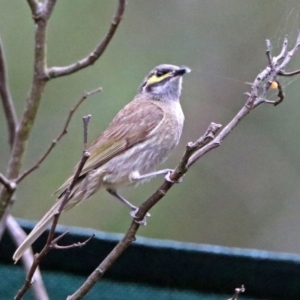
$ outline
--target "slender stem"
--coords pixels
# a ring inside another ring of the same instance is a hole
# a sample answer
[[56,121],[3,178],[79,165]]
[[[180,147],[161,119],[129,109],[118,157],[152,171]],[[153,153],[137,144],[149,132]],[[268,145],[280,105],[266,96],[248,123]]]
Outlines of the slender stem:
[[54,148],[57,144],[67,132],[68,127],[73,116],[75,112],[84,101],[90,96],[94,94],[102,91],[102,88],[98,88],[94,90],[89,92],[84,93],[84,94],[70,111],[67,118],[63,128],[61,132],[56,139],[53,140],[49,147],[39,160],[38,159],[37,163],[27,170],[22,173],[18,178],[15,183],[19,183],[26,177],[34,171],[40,167],[40,166],[50,154]]
[[38,0],[27,0],[27,2],[31,10],[33,16],[37,14],[39,10],[40,6],[40,2],[39,4]]
[[0,37],[0,94],[4,111],[8,129],[8,134],[10,147],[12,148],[14,142],[17,125],[18,122],[16,114],[14,105],[8,85],[8,81],[7,76],[5,58],[4,51],[1,39]]
[[186,173],[187,169],[186,167],[187,159],[186,157],[191,155],[193,151],[207,144],[210,140],[214,138],[214,135],[220,127],[220,125],[212,123],[207,130],[203,136],[199,138],[196,142],[188,145],[185,153],[181,161],[178,166],[175,170],[171,175],[171,179],[173,182],[165,181],[157,191],[141,205],[139,209],[136,214],[136,216],[127,232],[119,243],[115,247],[110,253],[101,263],[90,275],[86,280],[84,284],[73,294],[68,297],[67,300],[73,300],[82,299],[99,279],[101,279],[104,274],[108,269],[127,248],[131,243],[135,241],[135,235],[138,230],[140,226],[139,221],[144,219],[146,214],[159,200],[163,198],[168,191],[174,184],[175,181],[177,181]]
[[55,230],[61,213],[65,205],[69,201],[69,196],[71,192],[86,161],[89,157],[89,152],[88,154],[85,150],[84,153],[75,175],[74,176],[72,182],[69,187],[67,191],[64,195],[64,197],[60,205],[57,213],[55,214],[47,240],[46,244],[40,253],[34,256],[34,260],[30,268],[25,281],[23,285],[16,295],[14,299],[17,300],[21,300],[22,298],[32,285],[32,279],[41,261],[45,257],[52,247],[52,243],[54,236]]
[[[58,223],[59,218],[65,206],[68,202],[70,200],[69,197],[75,185],[86,162],[90,156],[90,153],[85,150],[84,148],[82,157],[71,182],[61,201],[57,203],[59,204],[58,209],[54,216],[50,230],[48,236],[47,241],[44,247],[40,253],[35,255],[33,263],[32,263],[23,286],[20,289],[14,299],[17,300],[21,300],[22,298],[32,285],[32,279],[35,273],[35,272],[43,258],[47,255],[51,248],[56,248],[55,243],[64,236],[67,232],[62,234],[58,238],[54,239],[55,230]],[[88,124],[84,124],[84,132],[83,134],[85,138],[87,136]],[[90,239],[80,244],[81,246],[86,244]],[[60,246],[56,247],[59,248]]]
[[[216,130],[211,133],[209,128],[205,134],[194,143],[189,143],[183,156],[181,161],[175,170],[170,176],[170,181],[166,180],[146,201],[142,203],[136,214],[135,220],[133,220],[130,227],[122,239],[95,270],[90,275],[80,288],[67,298],[67,300],[75,300],[82,299],[90,290],[94,285],[104,274],[107,270],[135,239],[136,233],[140,226],[136,221],[142,220],[146,214],[156,203],[162,199],[174,184],[177,181],[188,171],[188,168],[201,158],[204,154],[221,145],[221,143],[238,124],[243,118],[261,104],[266,102],[265,96],[267,91],[270,87],[270,82],[274,81],[280,70],[277,66],[279,60],[283,59],[280,67],[284,68],[298,48],[298,44],[300,39],[300,33],[296,44],[284,59],[282,57],[272,57],[270,52],[271,44],[267,42],[267,55],[269,64],[255,79],[252,85],[251,93],[247,93],[248,98],[242,108],[233,118],[220,132],[216,137],[214,136],[220,127],[220,125],[215,126],[209,125]],[[233,299],[237,299],[237,295],[245,289],[242,285],[242,289],[237,289]],[[288,43],[286,42],[283,47]]]
[[114,35],[122,19],[124,14],[126,1],[124,0],[119,0],[116,12],[112,22],[108,31],[104,38],[89,55],[77,62],[68,66],[54,67],[48,69],[47,74],[50,79],[68,75],[74,73],[95,63],[103,53],[106,49]]
[[[41,98],[46,82],[45,72],[46,56],[46,34],[47,22],[40,16],[36,21],[34,64],[34,74],[29,94],[26,100],[26,106],[16,133],[15,140],[10,159],[7,172],[7,178],[11,180],[17,178],[21,168],[24,154],[27,144],[38,110]],[[5,229],[5,219],[4,215],[7,216],[6,210],[10,207],[9,202],[13,192],[5,189],[2,189],[0,193],[0,239]]]
[[52,13],[56,3],[56,0],[45,0],[43,6],[43,10],[44,18],[48,20],[50,17]]

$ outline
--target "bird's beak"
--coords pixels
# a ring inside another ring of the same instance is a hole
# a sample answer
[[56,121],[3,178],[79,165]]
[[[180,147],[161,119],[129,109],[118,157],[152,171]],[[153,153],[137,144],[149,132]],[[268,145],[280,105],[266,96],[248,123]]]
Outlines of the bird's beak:
[[179,69],[174,71],[173,74],[174,78],[176,76],[181,76],[187,73],[190,73],[191,71],[191,69],[187,67],[183,67]]

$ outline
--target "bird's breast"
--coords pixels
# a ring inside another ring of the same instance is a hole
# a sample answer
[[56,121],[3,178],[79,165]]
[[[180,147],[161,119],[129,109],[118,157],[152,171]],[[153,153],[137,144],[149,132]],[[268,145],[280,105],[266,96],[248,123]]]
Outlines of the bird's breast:
[[164,112],[164,116],[160,123],[149,133],[145,140],[138,143],[112,159],[101,167],[107,172],[105,179],[106,183],[116,188],[120,186],[124,186],[132,184],[128,181],[128,177],[131,172],[137,171],[141,174],[144,174],[153,171],[157,166],[159,164],[166,160],[171,151],[176,147],[179,142],[181,136],[184,120],[184,116],[179,102],[171,105],[160,104],[160,106]]

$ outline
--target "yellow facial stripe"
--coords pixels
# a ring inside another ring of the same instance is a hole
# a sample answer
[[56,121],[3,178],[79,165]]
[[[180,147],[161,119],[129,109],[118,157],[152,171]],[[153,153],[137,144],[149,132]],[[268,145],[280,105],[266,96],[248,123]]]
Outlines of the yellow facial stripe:
[[171,75],[171,72],[167,73],[159,77],[158,78],[155,74],[151,76],[148,80],[146,85],[153,84],[153,83],[157,83],[163,80]]

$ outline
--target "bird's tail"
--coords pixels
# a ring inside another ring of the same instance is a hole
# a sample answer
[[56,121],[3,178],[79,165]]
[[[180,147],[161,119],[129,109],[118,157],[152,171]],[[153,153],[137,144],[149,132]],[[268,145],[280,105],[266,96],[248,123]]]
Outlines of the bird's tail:
[[57,201],[52,207],[36,225],[30,233],[18,248],[15,252],[13,256],[13,261],[14,259],[15,263],[20,259],[23,254],[35,241],[46,229],[47,227],[52,221],[59,208],[61,201]]

